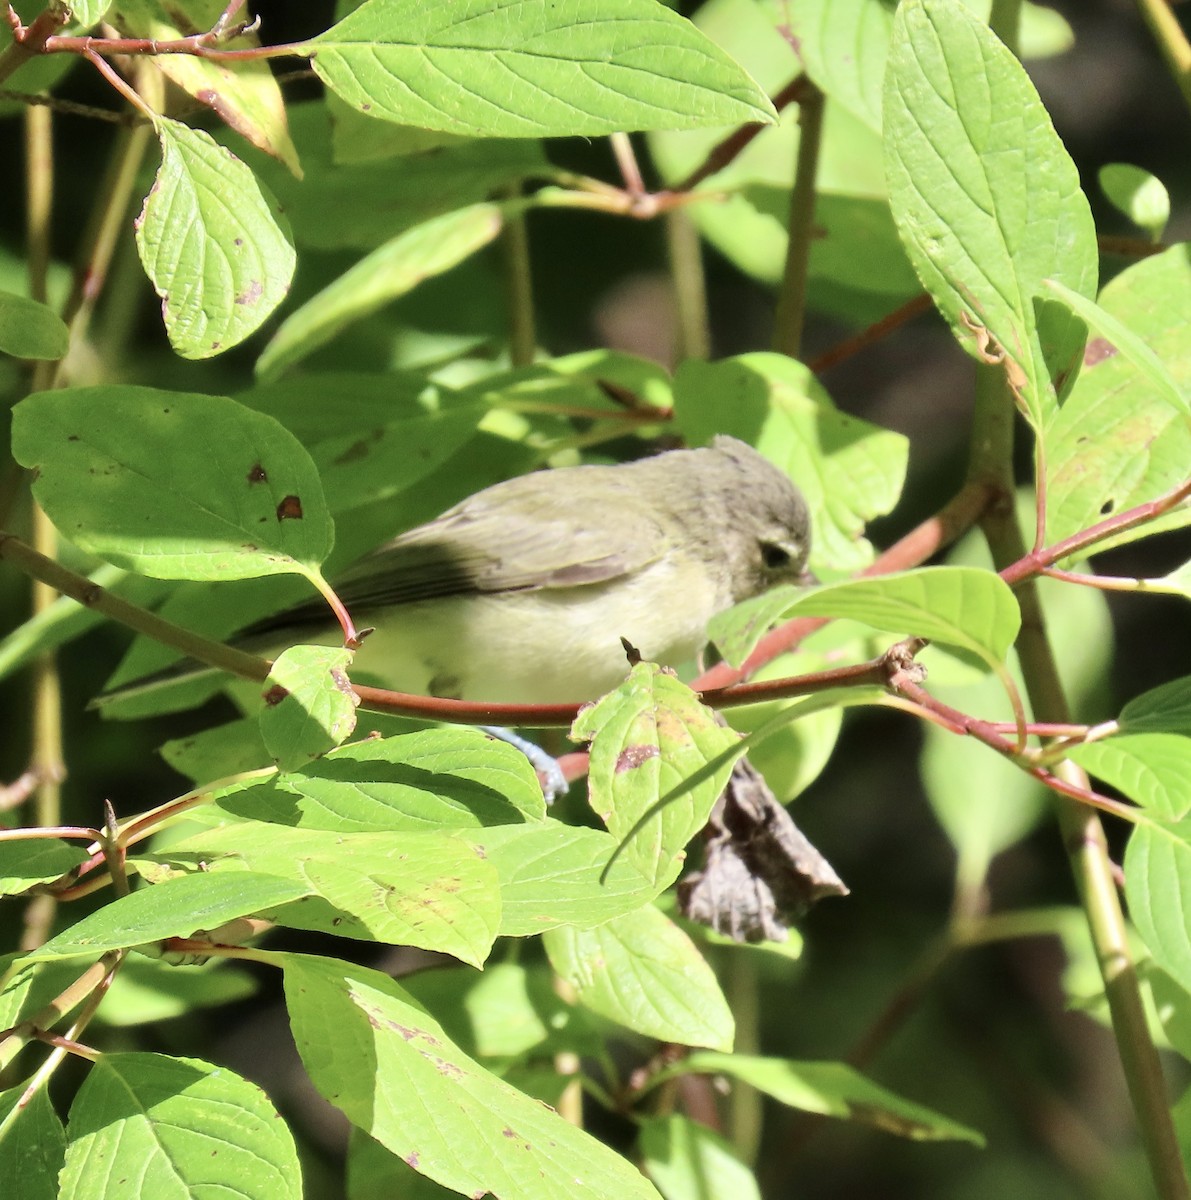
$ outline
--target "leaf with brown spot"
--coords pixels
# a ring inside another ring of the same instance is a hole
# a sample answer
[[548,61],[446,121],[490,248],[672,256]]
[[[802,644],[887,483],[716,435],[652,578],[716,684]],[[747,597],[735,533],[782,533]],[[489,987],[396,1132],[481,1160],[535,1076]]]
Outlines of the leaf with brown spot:
[[739,736],[700,703],[694,692],[655,664],[640,663],[619,688],[580,713],[572,728],[573,739],[592,742],[588,801],[616,839],[626,841],[625,854],[644,877],[657,883],[675,878],[687,843],[704,826],[729,774]]
[[344,686],[345,672],[354,656],[351,650],[322,646],[294,646],[284,651],[275,661],[268,681],[271,685],[265,694],[267,705],[260,715],[262,739],[280,769],[286,771],[300,768],[346,740],[354,730],[359,699],[350,686]]
[[[500,882],[495,867],[479,856],[471,845],[447,832],[331,834],[252,821],[197,834],[154,859],[168,864],[176,856],[201,857],[212,876],[249,869],[296,880],[309,892],[302,903],[282,905],[269,915],[277,925],[389,945],[404,945],[449,955],[476,968],[488,958],[500,923]],[[440,1046],[425,1029],[364,1005],[365,1011],[384,1022],[385,1033],[419,1041],[425,1050],[438,1053]]]
[[[1044,435],[1047,465],[1047,541],[1052,544],[1098,522],[1108,502],[1114,512],[1148,502],[1186,481],[1191,471],[1191,420],[1177,397],[1191,397],[1191,342],[1186,335],[1191,322],[1191,268],[1184,247],[1178,246],[1129,266],[1105,286],[1098,299],[1098,313],[1129,323],[1127,335],[1142,343],[1167,383],[1160,389],[1135,355],[1127,355],[1115,337],[1111,339],[1117,351],[1082,370],[1057,416],[1047,425]],[[1184,505],[1158,519],[1098,544],[1100,550],[1190,522],[1191,507]]]
[[316,467],[296,437],[273,418],[223,397],[123,385],[62,389],[30,395],[14,410],[13,452],[22,464],[39,471],[33,491],[49,516],[77,545],[123,568],[159,578],[240,579],[288,572],[314,576],[333,543],[333,528]]
[[277,506],[277,517],[278,521],[303,518],[303,511],[300,498],[296,495],[291,494],[284,497]]

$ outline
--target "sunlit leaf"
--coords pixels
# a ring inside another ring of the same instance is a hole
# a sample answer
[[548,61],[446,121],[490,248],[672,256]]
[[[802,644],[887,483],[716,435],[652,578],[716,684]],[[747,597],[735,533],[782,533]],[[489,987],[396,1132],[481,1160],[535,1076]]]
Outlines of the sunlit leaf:
[[135,1180],[139,1193],[169,1200],[208,1195],[244,1196],[259,1200],[292,1200],[301,1193],[301,1174],[293,1136],[261,1089],[227,1069],[194,1059],[143,1053],[106,1053],[91,1068],[71,1106],[66,1161],[62,1176],[61,1200],[100,1200],[111,1195],[112,1180]]
[[986,330],[1011,365],[1010,375],[1032,424],[1039,429],[1055,408],[1054,380],[1061,387],[1075,369],[1084,339],[1083,324],[1059,304],[1035,302],[1043,279],[1054,278],[1083,295],[1094,295],[1098,258],[1092,217],[1074,165],[1054,131],[1050,118],[1020,63],[979,19],[951,0],[906,0],[897,10],[885,86],[886,165],[895,219],[919,276],[964,347],[979,359],[987,353],[981,342]]
[[668,1042],[730,1051],[736,1024],[711,969],[690,938],[656,908],[649,906],[586,931],[565,925],[545,934],[544,943],[554,970],[570,984],[578,1001],[594,1012],[642,1034]]
[[66,538],[118,565],[159,578],[233,579],[292,572],[310,575],[331,549],[333,529],[313,463],[294,437],[274,420],[221,397],[112,385],[34,393],[19,404],[14,414],[13,453],[22,464],[38,470],[33,493]]
[[657,1193],[629,1162],[549,1109],[488,1072],[455,1046],[437,1023],[388,976],[366,968],[326,959],[288,955],[283,958],[287,1005],[297,1046],[314,1086],[358,1126],[419,1171],[447,1187],[472,1195],[490,1193],[533,1200],[557,1200],[562,1196],[599,1200],[657,1200]]
[[162,163],[137,223],[137,246],[144,268],[162,301],[163,316],[172,347],[184,358],[205,359],[227,350],[254,332],[283,300],[288,291],[296,260],[287,224],[276,203],[244,164],[205,133],[160,117],[155,124],[162,151]]
[[430,7],[415,0],[371,0],[307,44],[315,71],[336,94],[361,111],[402,124],[476,136],[529,137],[606,134],[622,130],[670,129],[773,120],[773,108],[759,88],[736,64],[683,18],[653,0],[602,0],[597,6],[526,5],[513,0],[442,0]]

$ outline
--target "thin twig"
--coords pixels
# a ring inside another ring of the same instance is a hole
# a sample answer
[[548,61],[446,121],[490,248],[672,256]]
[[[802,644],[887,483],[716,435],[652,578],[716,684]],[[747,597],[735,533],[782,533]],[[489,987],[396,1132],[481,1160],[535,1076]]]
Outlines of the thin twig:
[[1191,43],[1167,0],[1137,0],[1138,9],[1156,41],[1171,73],[1180,89],[1187,104],[1191,107]]
[[912,319],[932,309],[932,300],[928,294],[922,293],[903,304],[885,317],[808,362],[808,366],[812,373],[818,375],[881,340]]
[[1046,577],[1103,591],[1113,591],[1164,594],[1185,594],[1185,589],[1172,584],[1167,584],[1160,579],[1108,576],[1067,571],[1052,567],[1044,567],[1040,573]]
[[707,360],[711,353],[711,340],[701,241],[698,229],[686,210],[676,209],[666,214],[664,219],[670,274],[677,319],[677,341],[675,357],[679,363],[690,359]]
[[[509,336],[509,356],[513,367],[529,366],[534,361],[537,346],[530,251],[526,213],[523,208],[510,206],[506,213],[504,227],[501,234],[501,244],[504,254],[504,274]],[[519,186],[512,188],[511,195],[516,196],[521,191]]]
[[1059,775],[1024,758],[1015,745],[1009,741],[990,723],[961,712],[929,695],[917,682],[909,679],[893,679],[889,686],[922,708],[932,711],[950,723],[950,727],[973,737],[1012,762],[1052,791],[1089,807],[1099,809],[1134,824],[1144,821],[1144,814],[1135,807],[1106,797],[1081,784],[1073,783]]
[[1191,497],[1191,478],[1156,499],[1123,511],[1069,537],[1051,546],[1024,554],[1000,572],[1002,578],[1012,586],[1039,574],[1054,563],[1094,546],[1098,542],[1147,523],[1176,508]]
[[647,190],[645,186],[643,176],[630,138],[627,133],[619,132],[611,134],[609,139],[611,148],[623,181],[624,191],[633,198],[645,195]]
[[98,54],[88,49],[84,53],[84,57],[91,62],[110,85],[147,119],[151,122],[156,121],[157,115],[134,89]]
[[31,577],[39,579],[83,605],[159,642],[210,665],[251,680],[264,681],[272,667],[269,661],[201,636],[165,620],[158,615],[125,600],[42,555],[13,535],[0,532],[0,560],[6,560]]
[[[761,123],[750,123],[740,127],[727,136],[710,151],[702,163],[674,188],[675,192],[691,192],[701,183],[731,163],[757,135],[773,126]],[[771,99],[774,107],[779,113],[791,103],[801,102],[807,88],[812,86],[806,76],[800,73]]]
[[792,358],[800,358],[806,307],[806,293],[811,250],[814,238],[814,217],[818,166],[825,101],[823,93],[812,84],[806,84],[800,96],[800,134],[787,230],[788,239],[785,265],[774,318],[773,349]]

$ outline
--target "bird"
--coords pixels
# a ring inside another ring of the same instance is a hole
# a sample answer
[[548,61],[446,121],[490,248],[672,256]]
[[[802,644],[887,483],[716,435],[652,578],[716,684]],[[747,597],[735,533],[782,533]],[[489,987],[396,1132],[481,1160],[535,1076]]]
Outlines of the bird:
[[[811,539],[809,507],[795,483],[759,452],[738,439],[720,434],[705,448],[673,450],[617,465],[577,465],[533,472],[485,488],[426,523],[401,533],[360,560],[333,583],[358,628],[371,628],[362,641],[351,673],[393,689],[436,697],[513,704],[551,704],[589,701],[613,689],[627,673],[626,641],[646,660],[674,668],[695,659],[705,647],[711,616],[782,583],[806,583]],[[292,644],[333,641],[338,629],[324,601],[312,599],[242,630],[232,644],[271,655]],[[107,694],[116,699],[162,678],[160,674]],[[196,672],[191,660],[170,670],[172,677]]]

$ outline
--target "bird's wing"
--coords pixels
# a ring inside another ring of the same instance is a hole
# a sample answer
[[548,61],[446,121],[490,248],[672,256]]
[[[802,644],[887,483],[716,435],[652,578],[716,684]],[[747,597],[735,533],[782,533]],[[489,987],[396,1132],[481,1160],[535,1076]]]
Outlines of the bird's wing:
[[400,537],[362,561],[343,581],[338,593],[349,607],[369,608],[460,594],[564,588],[608,581],[639,570],[660,557],[666,548],[661,528],[635,505],[619,513],[629,524],[619,521],[579,523],[573,513],[542,511],[541,503],[519,504],[506,501],[496,508],[466,505]]

